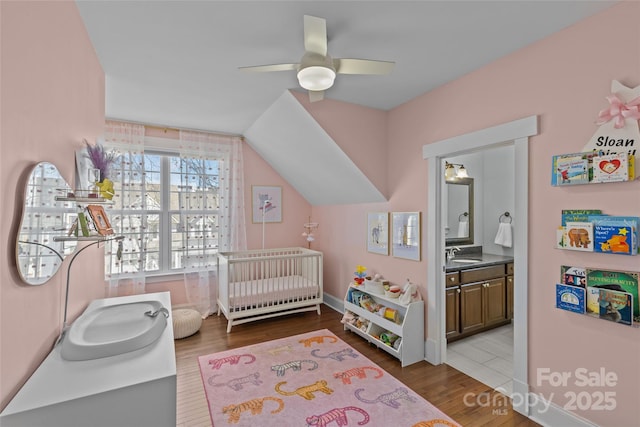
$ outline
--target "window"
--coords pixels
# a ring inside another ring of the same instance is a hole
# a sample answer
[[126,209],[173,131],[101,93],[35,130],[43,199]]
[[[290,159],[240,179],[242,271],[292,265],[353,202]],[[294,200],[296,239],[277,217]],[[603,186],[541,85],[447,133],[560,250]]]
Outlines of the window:
[[[105,266],[107,274],[113,276],[129,273],[143,273],[147,276],[180,273],[189,256],[212,256],[218,252],[219,214],[219,160],[178,154],[174,152],[145,150],[144,154],[123,153],[111,170],[115,186],[114,205],[109,208],[109,217],[116,234],[125,236],[120,250],[113,250]],[[117,251],[121,256],[118,260]]]

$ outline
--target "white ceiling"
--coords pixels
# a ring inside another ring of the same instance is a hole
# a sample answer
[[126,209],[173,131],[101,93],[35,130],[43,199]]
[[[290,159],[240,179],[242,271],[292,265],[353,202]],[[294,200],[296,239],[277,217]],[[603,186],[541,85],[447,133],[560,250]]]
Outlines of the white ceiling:
[[106,75],[106,116],[111,118],[176,127],[242,134],[287,90],[298,87],[294,72],[250,73],[237,71],[240,66],[298,62],[303,54],[303,14],[326,18],[330,55],[335,58],[348,57],[396,61],[393,74],[386,76],[339,75],[335,85],[325,93],[325,97],[384,110],[388,110],[613,5],[611,0],[587,1],[479,1],[176,1],[112,1],[76,0],[78,7]]

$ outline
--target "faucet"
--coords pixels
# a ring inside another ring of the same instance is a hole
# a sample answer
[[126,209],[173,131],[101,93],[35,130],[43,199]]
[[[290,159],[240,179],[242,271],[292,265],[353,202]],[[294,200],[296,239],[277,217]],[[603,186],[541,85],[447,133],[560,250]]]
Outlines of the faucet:
[[455,254],[460,251],[460,248],[456,246],[457,247],[452,247],[447,250],[445,250],[445,254],[446,262],[447,262],[455,258]]
[[152,311],[150,310],[144,313],[144,315],[154,318],[158,316],[158,315],[162,313],[166,319],[167,318],[169,317],[169,312],[167,308],[163,307],[159,309],[154,311]]

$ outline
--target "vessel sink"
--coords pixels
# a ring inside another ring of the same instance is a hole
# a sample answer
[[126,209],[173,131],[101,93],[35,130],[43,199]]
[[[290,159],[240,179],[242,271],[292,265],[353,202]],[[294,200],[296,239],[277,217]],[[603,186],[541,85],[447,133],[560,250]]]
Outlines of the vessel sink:
[[155,342],[162,334],[166,326],[169,313],[159,301],[150,300],[130,303],[100,306],[94,308],[90,306],[69,328],[62,340],[61,349],[61,355],[63,359],[76,361],[96,359],[125,353],[140,349]]
[[450,262],[459,263],[465,263],[470,264],[482,262],[478,259],[471,259],[459,258],[455,258],[451,260],[450,261]]

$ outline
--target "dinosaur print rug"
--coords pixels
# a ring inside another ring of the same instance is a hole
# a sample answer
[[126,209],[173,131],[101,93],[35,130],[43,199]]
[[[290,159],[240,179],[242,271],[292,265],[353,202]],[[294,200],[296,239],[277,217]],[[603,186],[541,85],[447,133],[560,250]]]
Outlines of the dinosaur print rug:
[[198,360],[213,426],[280,427],[332,427],[351,426],[438,427],[459,425],[441,411],[329,331],[325,329],[308,333],[198,357]]

